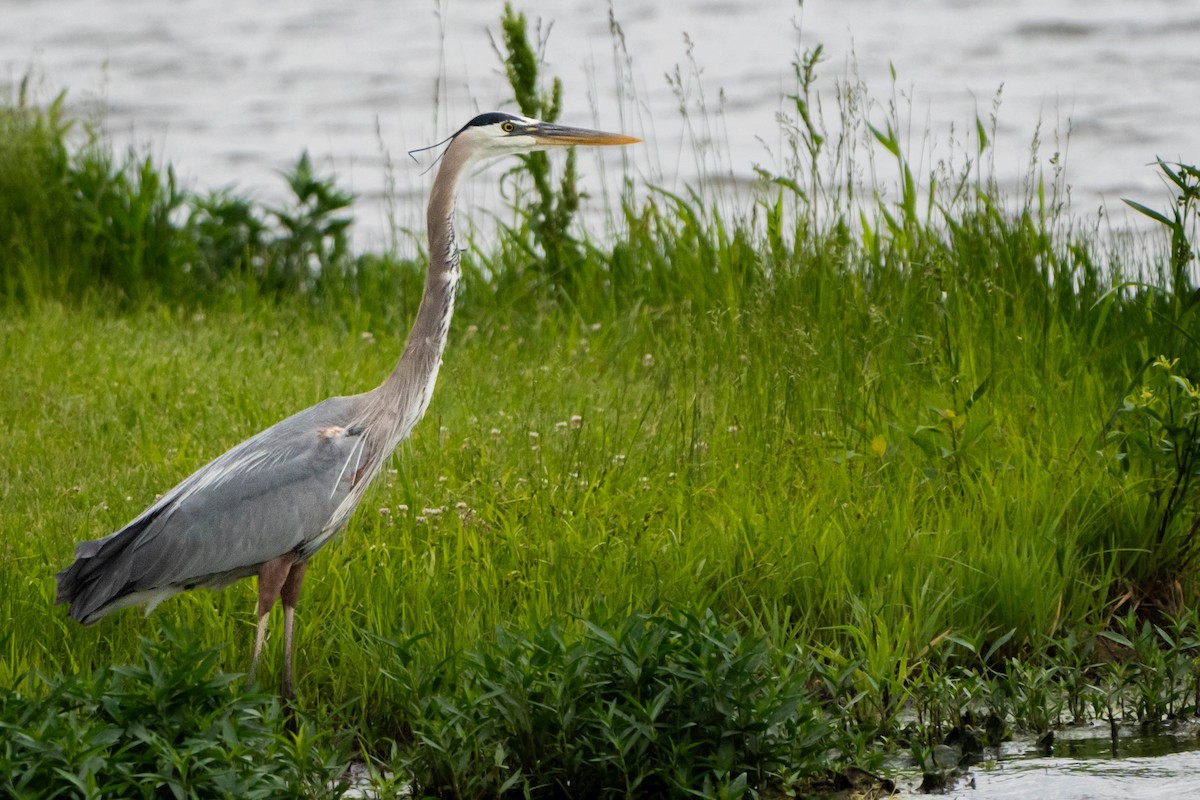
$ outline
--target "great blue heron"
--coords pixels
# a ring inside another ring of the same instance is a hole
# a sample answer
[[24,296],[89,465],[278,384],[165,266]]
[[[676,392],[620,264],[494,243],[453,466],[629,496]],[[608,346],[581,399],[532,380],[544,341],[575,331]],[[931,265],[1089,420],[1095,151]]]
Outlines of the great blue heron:
[[217,589],[250,575],[258,575],[257,629],[250,671],[251,680],[260,658],[273,605],[281,599],[284,609],[284,696],[295,697],[292,666],[294,612],[309,558],[346,524],[381,465],[422,416],[430,401],[448,334],[460,273],[453,223],[456,186],[466,167],[483,159],[562,146],[631,144],[640,140],[628,136],[560,126],[506,113],[479,114],[451,137],[431,190],[427,212],[429,266],[423,294],[404,352],[393,372],[378,388],[359,395],[331,398],[289,417],[236,446],[186,478],[123,528],[102,539],[78,543],[73,564],[57,575],[57,603],[70,603],[69,615],[87,626],[119,608],[145,603],[148,612],[168,596],[197,587]]

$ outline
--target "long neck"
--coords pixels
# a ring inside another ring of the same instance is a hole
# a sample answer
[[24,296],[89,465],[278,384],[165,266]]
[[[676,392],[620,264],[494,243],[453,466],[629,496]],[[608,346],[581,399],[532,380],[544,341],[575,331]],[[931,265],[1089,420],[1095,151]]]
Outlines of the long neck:
[[460,257],[455,238],[453,224],[455,198],[458,180],[467,162],[467,149],[457,139],[451,143],[445,154],[432,188],[427,210],[427,227],[429,262],[424,291],[405,351],[392,376],[405,370],[415,348],[427,348],[437,352],[438,362],[445,345],[454,308],[455,295],[461,274],[459,264]]
[[431,191],[427,212],[429,265],[423,295],[404,351],[395,369],[375,393],[375,412],[391,421],[390,437],[393,445],[406,436],[423,414],[431,398],[449,331],[458,283],[460,279],[459,256],[453,229],[454,202],[458,180],[469,159],[467,145],[456,139],[447,148]]

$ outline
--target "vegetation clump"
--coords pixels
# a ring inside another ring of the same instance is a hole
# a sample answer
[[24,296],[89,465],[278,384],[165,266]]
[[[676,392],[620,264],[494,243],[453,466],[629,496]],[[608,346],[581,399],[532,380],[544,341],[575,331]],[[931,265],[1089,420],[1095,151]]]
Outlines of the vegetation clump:
[[400,763],[422,794],[434,797],[740,797],[750,787],[780,785],[788,776],[816,774],[828,766],[824,754],[832,740],[827,722],[810,699],[802,676],[760,639],[744,638],[711,615],[676,614],[669,616],[636,615],[606,626],[586,622],[580,633],[572,633],[556,622],[534,630],[501,630],[493,643],[431,671],[413,670],[403,674],[413,743]]
[[317,292],[317,285],[353,291],[344,279],[352,270],[349,237],[351,194],[338,190],[331,179],[316,176],[307,153],[302,155],[286,180],[295,199],[282,208],[261,208],[226,191],[197,195],[178,188],[172,167],[162,167],[132,151],[121,159],[94,130],[85,129],[81,146],[69,146],[77,124],[64,114],[65,92],[43,109],[30,104],[23,86],[15,100],[0,106],[0,301],[22,305],[93,298],[128,309],[152,303],[187,305],[221,304],[231,293],[261,295],[276,299]]
[[142,642],[140,664],[100,668],[91,674],[26,678],[26,687],[0,687],[0,794],[4,798],[166,798],[209,800],[217,798],[340,798],[346,757],[304,722],[289,733],[285,712],[271,695],[245,691],[238,676],[217,670],[219,650],[200,646],[193,638],[168,631],[162,642]]

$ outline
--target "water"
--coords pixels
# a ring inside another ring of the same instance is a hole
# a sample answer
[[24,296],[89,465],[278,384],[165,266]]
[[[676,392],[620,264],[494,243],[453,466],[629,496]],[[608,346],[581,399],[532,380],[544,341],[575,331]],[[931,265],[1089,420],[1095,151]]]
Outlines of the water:
[[[961,132],[990,113],[992,99],[1003,84],[995,163],[1002,179],[1015,183],[1028,168],[1030,140],[1041,121],[1044,164],[1054,152],[1054,130],[1072,130],[1067,165],[1075,211],[1086,214],[1103,204],[1120,213],[1122,196],[1161,206],[1167,196],[1149,163],[1155,156],[1195,163],[1200,153],[1200,4],[1168,0],[913,0],[810,0],[804,8],[786,0],[679,0],[670,4],[612,0],[632,60],[633,92],[622,91],[607,5],[590,0],[518,2],[532,20],[554,21],[545,49],[551,72],[564,78],[568,91],[564,120],[644,135],[651,144],[625,154],[597,151],[581,163],[593,206],[604,207],[623,158],[630,158],[638,180],[678,188],[705,171],[724,173],[735,185],[753,180],[755,164],[775,164],[780,142],[775,121],[781,95],[793,89],[790,62],[798,48],[824,43],[828,57],[819,87],[826,93],[854,69],[880,103],[893,96],[888,65],[895,65],[899,89],[912,100],[914,132],[932,131],[935,150],[946,153],[952,124]],[[502,7],[492,0],[445,0],[420,4],[360,0],[346,4],[301,0],[285,4],[139,0],[0,0],[0,67],[11,84],[33,68],[43,99],[66,87],[75,108],[105,108],[104,125],[120,148],[132,143],[174,163],[186,186],[203,189],[231,186],[262,201],[277,202],[285,195],[278,172],[292,166],[303,149],[358,194],[359,243],[372,246],[395,224],[419,230],[425,176],[403,153],[441,138],[478,111],[513,107],[490,42]],[[714,129],[689,131],[679,112],[681,101],[695,112],[704,102]],[[491,185],[478,201],[497,209]],[[678,67],[682,81],[674,88],[667,79]]]
[[[1156,735],[1143,735],[1125,731],[1120,740],[1119,757],[1113,759],[1107,723],[1097,723],[1063,730],[1057,733],[1052,756],[1039,755],[1033,739],[1007,742],[997,757],[974,766],[944,796],[961,800],[1025,800],[1029,798],[1054,798],[1058,800],[1153,800],[1196,796],[1200,791],[1200,742],[1195,724],[1182,724],[1176,729]],[[901,770],[893,776],[906,794],[918,794],[921,776],[910,770]]]
[[1034,797],[1061,800],[1154,800],[1195,797],[1200,790],[1200,753],[1194,750],[1170,755],[1108,759],[1036,758],[996,764],[991,769],[973,769],[974,787],[958,787],[945,796],[964,800],[1026,800]]

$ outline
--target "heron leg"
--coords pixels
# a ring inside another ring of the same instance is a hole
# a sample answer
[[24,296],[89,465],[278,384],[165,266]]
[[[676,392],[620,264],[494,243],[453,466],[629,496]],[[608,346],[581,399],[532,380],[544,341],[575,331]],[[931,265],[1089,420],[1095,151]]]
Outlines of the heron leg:
[[281,598],[284,609],[284,666],[283,693],[286,698],[294,700],[296,696],[293,679],[293,642],[295,608],[299,598],[301,587],[307,567],[307,561],[301,561],[292,565],[286,580],[281,589]]
[[275,602],[279,597],[287,579],[294,559],[293,555],[289,553],[267,562],[260,568],[258,579],[258,602],[257,606],[258,622],[252,660],[247,681],[253,683],[257,667],[265,641],[270,612]]

